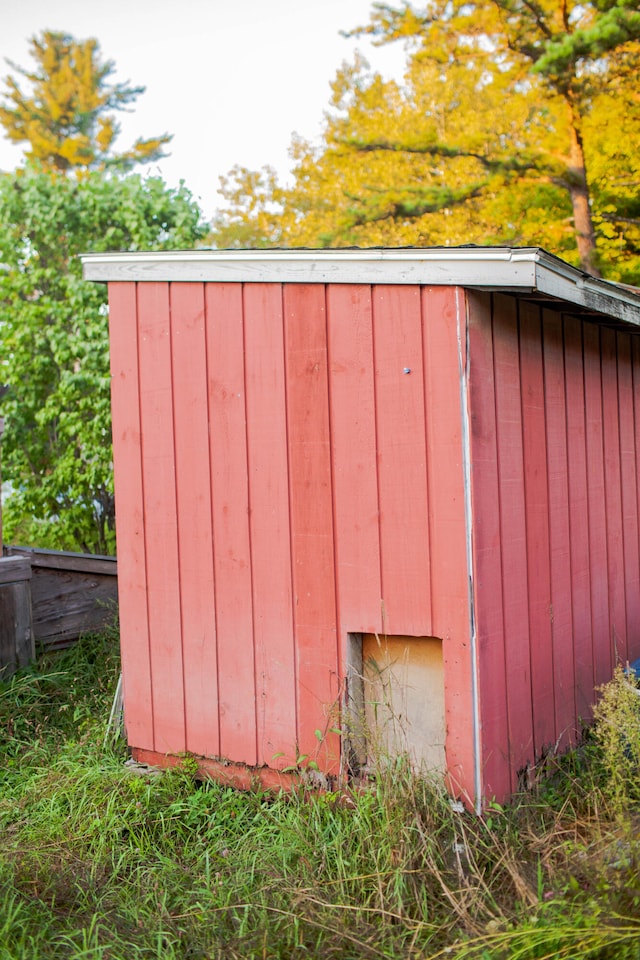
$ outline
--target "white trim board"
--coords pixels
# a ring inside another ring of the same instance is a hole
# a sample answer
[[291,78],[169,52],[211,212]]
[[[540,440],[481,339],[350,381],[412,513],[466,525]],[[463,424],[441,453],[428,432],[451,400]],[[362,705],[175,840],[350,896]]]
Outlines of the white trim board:
[[607,281],[596,279],[539,248],[479,247],[470,246],[449,248],[322,249],[204,250],[85,254],[81,257],[85,280],[104,282],[121,281],[202,282],[242,282],[453,285],[493,291],[539,293],[640,328],[640,293]]

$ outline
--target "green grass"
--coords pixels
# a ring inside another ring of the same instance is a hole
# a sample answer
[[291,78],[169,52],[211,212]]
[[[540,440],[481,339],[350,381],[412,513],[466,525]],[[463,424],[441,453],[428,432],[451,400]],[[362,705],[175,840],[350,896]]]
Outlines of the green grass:
[[0,958],[83,958],[119,960],[190,958],[433,958],[495,960],[518,958],[640,958],[640,791],[639,782],[640,706],[620,675],[608,689],[594,733],[574,752],[548,763],[534,790],[515,799],[508,807],[492,806],[483,818],[455,812],[438,786],[412,777],[402,760],[367,792],[270,796],[194,782],[191,765],[150,778],[126,772],[124,744],[104,741],[118,670],[116,634],[85,639],[68,652],[44,660],[0,686]]

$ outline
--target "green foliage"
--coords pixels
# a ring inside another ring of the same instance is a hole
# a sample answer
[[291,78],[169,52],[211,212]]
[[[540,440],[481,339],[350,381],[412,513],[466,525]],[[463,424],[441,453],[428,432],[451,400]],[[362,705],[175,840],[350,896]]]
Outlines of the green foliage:
[[126,109],[144,91],[144,87],[131,87],[124,83],[107,83],[115,68],[113,61],[101,61],[99,43],[92,38],[82,42],[60,32],[45,31],[30,39],[30,53],[35,65],[32,71],[10,63],[15,71],[30,83],[30,92],[24,93],[14,76],[5,77],[6,91],[0,109],[0,122],[11,141],[28,144],[27,159],[53,171],[112,169],[127,170],[139,163],[159,159],[171,138],[166,135],[145,140],[139,138],[129,150],[117,154],[112,149],[119,132],[114,112]]
[[[118,674],[117,634],[84,638],[79,644],[0,684],[0,741],[5,759],[0,772],[0,960],[88,958],[118,960],[150,958],[296,958],[321,956],[338,960],[366,957],[473,960],[636,959],[640,956],[640,846],[636,830],[640,807],[637,788],[629,790],[624,805],[610,803],[613,768],[608,738],[599,739],[602,721],[629,735],[626,707],[620,706],[621,677],[605,688],[593,737],[566,757],[549,758],[535,789],[507,805],[489,804],[484,818],[454,809],[438,784],[415,778],[403,758],[388,766],[368,790],[270,795],[193,781],[193,761],[160,775],[126,770],[124,744],[106,745],[105,729]],[[637,770],[628,764],[623,775],[637,777]]]
[[622,812],[635,803],[640,803],[640,689],[635,681],[619,666],[616,670],[613,680],[602,688],[600,700],[594,709],[594,738],[600,749],[602,770],[608,785],[607,794],[611,803]]
[[572,72],[580,61],[599,59],[631,41],[640,39],[640,16],[636,0],[598,0],[592,5],[578,11],[578,18],[574,14],[572,28],[546,39],[543,52],[537,57],[535,68],[537,72],[550,77],[563,77]]
[[[227,204],[215,221],[213,239],[220,246],[268,244],[295,246],[447,245],[460,243],[539,245],[590,271],[630,283],[640,281],[640,218],[638,214],[638,157],[640,153],[640,101],[638,84],[640,53],[634,26],[637,14],[622,4],[540,2],[534,4],[511,0],[435,0],[425,6],[374,4],[370,25],[355,32],[371,34],[378,43],[405,42],[408,56],[404,83],[386,82],[360,59],[338,71],[320,147],[295,140],[292,146],[293,184],[283,188],[267,169],[260,174],[236,168],[221,186]],[[627,25],[623,34],[613,34],[606,26],[610,15]],[[573,49],[561,68],[555,52]]]
[[110,422],[110,388],[106,287],[82,281],[80,252],[191,247],[203,236],[200,211],[185,188],[169,189],[160,179],[118,178],[92,172],[79,181],[29,168],[0,176],[0,382],[10,387],[4,400],[3,479],[10,487],[3,514],[4,538],[9,542],[106,554],[114,552],[114,512]]

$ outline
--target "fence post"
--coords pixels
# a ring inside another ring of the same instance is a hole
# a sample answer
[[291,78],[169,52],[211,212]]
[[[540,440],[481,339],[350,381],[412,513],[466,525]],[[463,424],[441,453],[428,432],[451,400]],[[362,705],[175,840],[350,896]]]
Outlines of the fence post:
[[0,678],[5,679],[13,674],[16,668],[25,666],[36,656],[32,623],[31,600],[31,580],[32,574],[30,560],[22,557],[5,557],[0,560]]
[[2,480],[1,457],[2,438],[4,430],[4,418],[0,416],[0,556],[2,556],[3,546],[2,514]]

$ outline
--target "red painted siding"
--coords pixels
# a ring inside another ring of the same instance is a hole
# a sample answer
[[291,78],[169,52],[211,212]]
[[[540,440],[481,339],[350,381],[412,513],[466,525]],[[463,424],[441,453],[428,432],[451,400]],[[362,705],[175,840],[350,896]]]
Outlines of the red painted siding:
[[625,584],[626,616],[626,644],[625,657],[632,660],[632,650],[635,650],[634,637],[640,629],[640,571],[638,547],[638,537],[637,468],[634,439],[633,361],[630,335],[619,333],[617,337],[618,347],[618,380],[619,404],[621,508],[623,539],[623,565]]
[[[517,774],[546,751],[573,742],[581,719],[588,719],[595,687],[610,677],[614,663],[639,656],[638,603],[638,510],[633,385],[639,362],[631,336],[512,297],[468,293],[469,310],[475,602],[478,637],[484,780],[487,795],[517,783]],[[510,758],[506,770],[497,758]]]
[[473,499],[475,558],[475,586],[479,595],[487,600],[478,607],[477,634],[481,668],[480,674],[483,736],[483,769],[485,785],[490,795],[503,795],[513,788],[509,763],[505,763],[509,753],[508,679],[504,645],[505,625],[502,543],[500,524],[501,512],[497,506],[501,501],[499,481],[498,428],[495,399],[497,386],[494,376],[494,349],[491,318],[491,301],[487,298],[477,302],[470,314],[470,347],[474,373],[481,370],[483,375],[474,375],[471,380],[469,400],[474,472]]
[[247,456],[242,287],[238,284],[212,284],[205,287],[206,319],[207,395],[213,536],[215,597],[214,617],[216,626],[218,669],[216,694],[219,706],[220,754],[252,765],[257,762],[255,659],[253,641],[252,589]]
[[594,678],[591,619],[591,578],[589,544],[588,505],[588,463],[587,458],[582,323],[579,319],[569,317],[564,320],[568,470],[570,529],[570,552],[572,579],[572,605],[576,709],[578,718],[588,719],[593,698]]
[[383,634],[427,636],[432,632],[431,613],[428,515],[425,506],[428,502],[420,289],[416,287],[377,286],[373,291],[373,332],[376,416],[377,464],[380,512],[380,545]]
[[576,715],[575,696],[575,654],[573,641],[571,548],[568,477],[568,450],[564,358],[561,317],[555,312],[543,311],[544,349],[545,418],[547,441],[549,523],[551,628],[555,722],[554,741],[562,748],[575,740]]
[[[249,505],[252,583],[253,636],[255,665],[258,764],[271,763],[278,753],[286,764],[295,763],[296,727],[295,660],[293,625],[292,560],[290,548],[291,524],[290,516],[282,290],[279,285],[246,285],[244,292],[245,330],[244,337],[246,406],[247,419],[246,434],[249,481]],[[236,501],[230,509],[239,509]]]
[[[526,530],[522,405],[517,308],[516,299],[496,296],[493,300],[493,325],[498,487],[498,497],[486,507],[499,513],[502,561],[500,575],[504,628],[503,642],[505,646],[504,661],[508,718],[506,755],[509,759],[511,783],[515,787],[514,774],[524,766],[533,753],[533,715],[531,673],[531,643],[528,614]],[[483,717],[491,694],[485,686],[487,673],[480,643],[481,702]],[[491,595],[484,590],[478,600],[478,629],[481,629],[483,609]],[[483,731],[487,725],[483,718]]]
[[449,287],[426,287],[422,289],[423,345],[425,380],[425,410],[429,498],[428,502],[432,616],[432,634],[443,639],[445,683],[446,755],[453,791],[461,789],[470,797],[475,796],[475,757],[474,728],[477,720],[473,692],[476,679],[471,644],[471,619],[467,551],[467,528],[465,514],[465,440],[463,433],[461,378],[466,368],[465,337],[466,305],[464,291]]
[[454,792],[503,796],[517,786],[519,773],[548,749],[570,742],[616,659],[640,657],[640,502],[638,498],[640,350],[636,338],[517,297],[466,292],[458,288],[375,285],[145,282],[110,285],[113,409],[125,707],[130,744],[144,756],[184,752],[282,770],[306,756],[332,775],[340,770],[338,718],[351,634],[441,637],[445,679],[446,757]]
[[[444,637],[444,659],[453,676],[447,694],[449,761],[457,787],[473,794],[472,694],[458,355],[461,291],[393,287],[256,284],[143,284],[112,287],[113,357],[115,383],[114,428],[119,476],[118,521],[122,556],[135,556],[134,594],[129,598],[124,578],[123,635],[129,740],[138,749],[227,757],[251,765],[288,766],[304,755],[328,772],[339,771],[338,715],[350,634],[383,633]],[[140,410],[140,424],[130,436],[132,417]],[[146,542],[130,553],[143,528]]]
[[146,577],[147,613],[149,626],[155,749],[161,752],[183,752],[186,748],[183,660],[180,592],[173,406],[173,381],[169,297],[168,284],[150,283],[138,287],[139,359],[139,395],[141,431]]
[[297,747],[299,754],[321,763],[323,770],[337,771],[340,757],[339,742],[332,730],[339,726],[339,702],[340,690],[338,662],[334,558],[333,512],[328,387],[327,325],[324,286],[293,285],[284,288],[285,339],[291,530],[291,555],[293,559],[293,607],[296,663]]
[[213,543],[208,442],[208,411],[201,392],[207,376],[204,291],[200,285],[181,283],[170,287],[171,331],[171,351],[173,382],[173,427],[175,447],[175,472],[178,538],[178,572],[183,664],[188,665],[184,672],[185,743],[188,751],[206,756],[217,755],[220,749],[218,713]]
[[334,500],[334,518],[340,649],[340,663],[346,662],[345,638],[349,631],[373,634],[383,632],[381,604],[380,551],[376,430],[371,289],[367,286],[334,285],[327,288],[327,307],[331,435]]
[[137,287],[129,283],[112,283],[109,288],[110,320],[110,347],[112,382],[112,425],[115,492],[118,507],[117,544],[120,587],[118,605],[122,641],[121,652],[127,731],[130,742],[150,750],[155,749],[146,571],[144,493],[141,448],[141,419],[138,362]]

